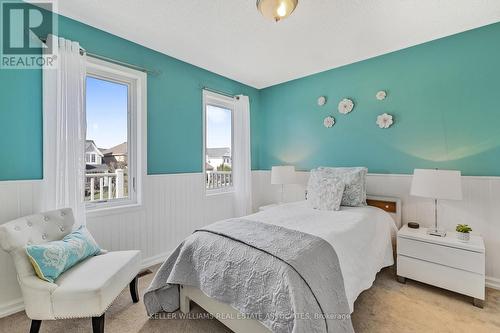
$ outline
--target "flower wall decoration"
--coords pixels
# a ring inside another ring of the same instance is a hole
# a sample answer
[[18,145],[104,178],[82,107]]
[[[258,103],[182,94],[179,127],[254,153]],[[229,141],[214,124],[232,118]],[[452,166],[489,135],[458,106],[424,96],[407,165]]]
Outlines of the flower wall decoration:
[[346,98],[342,100],[341,100],[338,105],[338,111],[342,114],[346,114],[352,111],[354,107],[354,102],[351,100],[347,98]]
[[383,91],[378,91],[376,95],[376,99],[379,100],[383,100],[385,99],[387,95],[386,91],[385,91],[381,90]]
[[323,123],[326,128],[330,128],[335,124],[335,120],[332,116],[328,116],[324,118]]
[[380,128],[389,128],[393,123],[393,116],[389,114],[385,113],[381,114],[382,115],[377,116],[377,119],[376,123],[379,127]]
[[325,96],[321,96],[319,97],[318,97],[317,101],[317,105],[319,106],[323,106],[325,105],[327,100]]

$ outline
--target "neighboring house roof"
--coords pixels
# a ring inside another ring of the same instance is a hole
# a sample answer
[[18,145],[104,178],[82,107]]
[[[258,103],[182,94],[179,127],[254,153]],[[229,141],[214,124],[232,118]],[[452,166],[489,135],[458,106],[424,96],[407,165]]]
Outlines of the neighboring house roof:
[[107,156],[118,156],[127,155],[128,146],[126,141],[123,143],[108,149],[103,149],[103,154]]
[[86,140],[85,145],[85,151],[86,153],[90,153],[94,152],[98,154],[102,157],[104,156],[100,149],[98,148],[93,140]]
[[104,164],[96,165],[86,164],[86,171],[89,172],[96,173],[100,173],[108,171],[108,165]]
[[205,163],[205,167],[206,171],[213,171],[214,169],[215,168],[211,165],[207,163]]
[[227,157],[231,157],[231,152],[230,148],[226,147],[221,147],[223,148],[207,148],[207,157],[210,158],[216,158]]

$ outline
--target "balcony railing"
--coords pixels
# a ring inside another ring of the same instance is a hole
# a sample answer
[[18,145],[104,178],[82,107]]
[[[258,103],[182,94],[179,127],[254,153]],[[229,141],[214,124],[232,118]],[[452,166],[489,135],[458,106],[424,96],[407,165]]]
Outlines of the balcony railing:
[[[114,173],[88,173],[85,175],[86,179],[85,186],[85,195],[86,201],[101,201],[126,197],[124,190],[125,188],[125,173],[123,169],[116,169]],[[96,190],[98,191],[98,195],[96,197]]]
[[209,189],[217,189],[228,188],[233,186],[233,179],[232,172],[230,171],[207,171],[206,174],[206,188]]

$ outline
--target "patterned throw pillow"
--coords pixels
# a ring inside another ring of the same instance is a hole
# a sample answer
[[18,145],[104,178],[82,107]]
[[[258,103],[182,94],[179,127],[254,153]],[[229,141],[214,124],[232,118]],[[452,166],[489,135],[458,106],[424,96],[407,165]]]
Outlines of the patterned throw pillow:
[[324,177],[318,173],[311,173],[308,184],[307,191],[307,199],[308,201],[314,209],[339,211],[341,203],[345,186],[344,182],[340,178]]
[[73,266],[87,258],[95,255],[100,254],[101,250],[92,236],[84,226],[80,226],[78,229],[67,235],[61,241],[54,241],[36,245],[27,245],[26,252],[34,268],[36,273],[39,278],[52,283],[56,280],[58,276]]
[[345,184],[345,188],[341,204],[343,206],[349,206],[353,207],[366,206],[366,177],[368,169],[364,167],[354,167],[350,168],[346,167],[335,168],[327,167],[318,167],[315,171],[320,173],[324,177],[340,178]]

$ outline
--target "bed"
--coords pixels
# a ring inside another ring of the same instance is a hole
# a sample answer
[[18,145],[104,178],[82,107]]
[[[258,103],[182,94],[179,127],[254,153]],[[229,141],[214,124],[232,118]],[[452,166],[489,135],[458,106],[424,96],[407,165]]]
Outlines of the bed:
[[[228,244],[221,245],[222,239],[215,238],[211,248],[203,248],[198,240],[190,241],[190,250],[186,250],[186,243],[177,248],[178,256],[187,251],[184,262],[175,256],[163,264],[172,270],[183,265],[182,274],[175,274],[170,271],[163,277],[156,276],[145,295],[146,307],[150,316],[159,311],[172,311],[179,307],[182,313],[190,313],[190,301],[195,302],[236,333],[253,332],[352,331],[350,325],[350,315],[354,310],[354,302],[362,291],[371,287],[377,273],[384,267],[394,264],[392,243],[401,221],[401,202],[398,198],[368,196],[366,207],[344,207],[339,211],[323,211],[312,209],[306,201],[283,204],[249,216],[229,224],[243,226],[249,223],[249,228],[260,227],[297,232],[290,237],[299,237],[291,242],[301,243],[303,235],[310,235],[312,242],[320,240],[334,249],[333,253],[326,254],[317,252],[302,263],[302,270],[292,267],[291,273],[283,271],[279,273],[287,278],[286,292],[293,294],[288,300],[285,296],[282,301],[274,296],[272,304],[256,307],[268,291],[252,292],[268,282],[260,276],[259,284],[251,285],[246,281],[238,297],[228,285],[240,283],[234,278],[239,272],[232,273],[231,267],[242,265],[246,256],[252,257],[254,244],[243,244],[247,249],[241,249],[241,245],[228,247],[239,238],[226,234]],[[268,313],[270,308],[284,304],[291,308],[294,318],[280,319],[248,315],[260,312]],[[310,307],[308,314],[342,313],[342,319],[327,319],[323,316],[313,320],[309,317],[297,319],[298,310]],[[324,286],[325,276],[335,276],[335,270],[329,271],[324,266],[333,266],[337,263],[340,273],[333,280],[344,280],[335,287]],[[265,245],[260,247],[260,261],[268,258],[278,271],[282,262],[276,261]],[[223,229],[211,228],[214,230],[200,230],[204,237],[220,237]],[[319,271],[314,273],[323,278],[313,282],[314,278],[293,280],[297,276],[306,275],[317,267]],[[227,252],[210,257],[213,246],[227,248]],[[326,304],[333,298],[327,294],[336,294],[339,299],[346,300],[332,305]],[[197,271],[210,270],[212,265],[217,272],[205,276]],[[280,242],[281,236],[270,239],[262,242]],[[271,289],[282,288],[280,284],[268,283]],[[197,266],[198,270],[186,272],[186,267]],[[256,268],[250,275],[259,274],[264,268]],[[336,256],[333,264],[321,265]],[[197,263],[198,257],[206,256],[201,263]],[[268,233],[267,229],[262,229],[258,235]],[[291,258],[291,263],[297,263],[296,258]],[[232,255],[237,259],[231,265]],[[325,313],[324,308],[334,309]],[[178,284],[178,289],[170,287]],[[319,307],[313,304],[315,299]],[[275,294],[283,295],[281,291]]]

